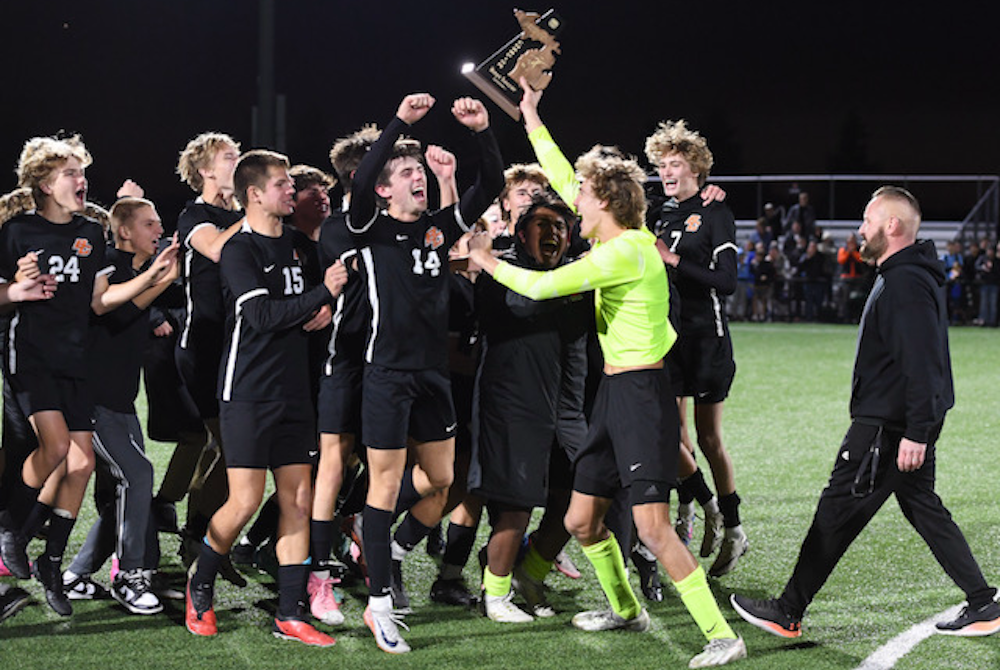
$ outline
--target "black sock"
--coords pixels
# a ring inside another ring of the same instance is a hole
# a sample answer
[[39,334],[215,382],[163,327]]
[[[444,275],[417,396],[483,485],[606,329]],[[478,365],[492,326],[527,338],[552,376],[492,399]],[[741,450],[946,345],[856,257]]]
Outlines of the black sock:
[[319,567],[320,563],[329,560],[332,547],[332,539],[334,531],[334,522],[331,520],[316,520],[314,519],[310,521],[310,555],[312,559],[314,568]]
[[51,517],[50,527],[46,543],[45,554],[50,561],[56,565],[60,565],[71,533],[77,519],[71,517],[63,516],[58,513],[53,513]]
[[200,540],[206,536],[210,519],[199,513],[195,513],[189,520],[185,529],[185,530],[189,536]]
[[261,508],[255,521],[245,536],[254,548],[261,546],[266,540],[275,536],[277,531],[279,512],[279,506],[275,496],[270,496]]
[[404,472],[398,497],[393,516],[397,518],[406,511],[418,502],[423,497],[416,491],[413,480],[413,472],[412,468],[407,468]]
[[34,537],[50,517],[52,513],[52,507],[37,500],[25,520],[22,530],[23,535],[30,540]]
[[735,491],[732,493],[719,498],[719,507],[724,519],[724,527],[731,528],[741,524],[739,513],[740,498]]
[[715,496],[707,484],[703,475],[703,471],[699,468],[692,475],[685,479],[683,484],[691,493],[700,505],[703,506]]
[[6,512],[7,518],[7,529],[22,533],[26,522],[37,501],[41,489],[30,487],[17,477],[12,487]]
[[[678,501],[680,505],[689,505],[694,501],[695,497],[692,488],[689,484],[690,479],[695,476],[693,474],[687,478],[680,480],[677,487],[678,497]],[[696,474],[701,471],[696,471]]]
[[405,551],[409,552],[422,540],[429,534],[432,528],[424,525],[411,514],[408,514],[399,525],[395,533],[393,538]]
[[307,564],[297,564],[293,565],[279,565],[277,582],[278,588],[278,618],[285,620],[292,618],[297,619],[302,617],[303,604],[306,596],[306,584],[309,568]]
[[447,540],[445,552],[442,560],[443,564],[465,567],[475,543],[477,528],[465,526],[454,523],[449,523],[447,534]]
[[369,592],[371,596],[382,596],[390,594],[391,570],[390,529],[392,524],[393,512],[382,510],[366,505],[363,511],[363,525],[362,530],[365,560],[369,579]]
[[221,563],[225,557],[217,552],[210,546],[205,541],[201,541],[197,568],[191,579],[191,584],[192,588],[212,588]]

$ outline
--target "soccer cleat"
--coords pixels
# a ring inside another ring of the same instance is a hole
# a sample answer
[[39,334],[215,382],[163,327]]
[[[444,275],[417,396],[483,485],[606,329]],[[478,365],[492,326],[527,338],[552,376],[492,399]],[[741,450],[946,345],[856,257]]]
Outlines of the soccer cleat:
[[19,579],[30,579],[32,572],[27,556],[27,539],[20,533],[7,529],[0,529],[0,556],[6,569],[15,577]]
[[723,515],[719,512],[717,508],[713,510],[704,509],[705,517],[705,527],[703,539],[700,551],[700,556],[705,559],[715,553],[720,547],[725,536],[724,521]]
[[0,577],[12,576],[12,574],[3,562],[0,556]]
[[656,559],[641,543],[636,550],[632,552],[631,559],[637,570],[639,577],[641,590],[645,598],[653,602],[663,602],[663,592]]
[[188,630],[195,635],[204,636],[213,636],[217,634],[217,622],[213,607],[213,590],[210,585],[205,588],[196,588],[192,591],[189,579],[186,590],[185,624]]
[[705,646],[702,652],[691,659],[688,668],[704,668],[721,666],[747,657],[747,651],[745,643],[741,637],[734,638],[718,638],[710,640]]
[[404,615],[412,613],[409,598],[403,583],[402,572],[402,561],[392,560],[391,565],[391,579],[390,586],[393,609],[393,613],[400,615]]
[[677,515],[674,524],[674,529],[683,544],[687,547],[693,539],[694,535],[694,531],[695,513],[693,504],[679,504],[677,508]]
[[399,654],[410,652],[411,648],[400,635],[398,627],[408,628],[399,616],[390,611],[386,612],[374,612],[369,605],[364,612],[363,618],[366,624],[372,632],[379,648],[388,653]]
[[62,577],[65,593],[69,600],[82,600],[105,599],[110,597],[109,592],[101,585],[93,581],[89,575],[78,575],[68,570],[63,572]]
[[777,599],[758,600],[748,598],[734,593],[729,599],[735,611],[746,621],[767,632],[780,637],[791,638],[801,637],[801,620],[785,612]]
[[252,567],[254,564],[256,549],[252,544],[241,541],[233,546],[230,552],[230,560],[235,565],[247,567]]
[[56,613],[62,616],[70,616],[72,612],[72,606],[64,590],[62,577],[59,565],[53,563],[45,554],[37,558],[33,566],[33,573],[39,582],[43,585],[47,602]]
[[426,552],[431,558],[439,559],[443,557],[446,547],[446,541],[443,534],[442,525],[439,523],[432,528],[427,538],[426,547]]
[[184,600],[185,596],[184,592],[170,585],[165,575],[156,570],[143,570],[144,574],[149,582],[153,593],[162,600]]
[[438,578],[433,582],[430,592],[430,598],[433,602],[462,607],[469,607],[473,606],[475,600],[462,579],[444,579]]
[[555,616],[555,610],[549,602],[546,593],[547,589],[544,583],[534,580],[524,571],[523,566],[518,565],[514,570],[512,577],[512,589],[524,599],[530,611],[537,617],[546,618]]
[[163,605],[152,591],[149,578],[141,568],[118,572],[113,581],[111,591],[112,597],[133,614],[144,615],[156,614],[163,610]]
[[0,593],[0,622],[13,616],[27,605],[30,601],[30,596],[28,592],[16,586],[2,585]]
[[307,588],[310,610],[312,616],[328,625],[334,626],[343,624],[345,619],[333,591],[335,580],[331,577],[321,577],[315,572],[311,572],[308,577]]
[[968,605],[963,608],[955,619],[950,621],[939,622],[935,625],[938,633],[947,635],[972,637],[990,635],[1000,630],[1000,605],[995,601],[991,601],[985,605],[974,610]]
[[557,570],[570,579],[580,579],[581,573],[575,564],[564,550],[561,550],[554,559],[553,565]]
[[298,641],[310,646],[329,647],[335,645],[335,638],[319,631],[309,623],[296,618],[283,619],[279,616],[274,619],[273,628],[273,635],[278,638]]
[[494,596],[486,595],[484,599],[485,609],[486,616],[493,621],[500,623],[525,623],[532,622],[535,618],[520,608],[512,602],[513,591],[509,591],[505,596]]
[[718,555],[707,573],[712,577],[720,577],[732,571],[741,557],[748,551],[749,545],[748,540],[740,525],[725,530],[725,537]]
[[610,609],[580,612],[572,618],[572,624],[579,629],[592,632],[618,629],[639,632],[645,632],[650,627],[650,616],[644,607],[636,617],[629,619],[623,618]]

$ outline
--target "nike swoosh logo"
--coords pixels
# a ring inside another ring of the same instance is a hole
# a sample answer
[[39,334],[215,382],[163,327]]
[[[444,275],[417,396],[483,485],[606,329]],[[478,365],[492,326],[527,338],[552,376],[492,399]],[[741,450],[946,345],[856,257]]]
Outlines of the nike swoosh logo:
[[712,627],[704,634],[707,636],[711,635],[713,631],[717,628],[718,624],[716,623],[712,625]]
[[457,422],[446,427],[446,432],[450,432],[454,430],[457,426]]
[[308,453],[309,457],[313,457],[317,456],[319,452],[317,451],[308,451]]
[[267,273],[271,272],[275,267],[275,264],[273,264],[263,268],[264,272]]
[[849,461],[849,453],[846,449],[843,453],[842,451],[842,456],[843,460],[848,461]]
[[630,466],[630,471],[633,472],[640,468],[642,464],[640,463],[635,463],[631,465]]
[[378,627],[380,632],[380,636],[387,646],[394,648],[398,645],[399,640],[391,640],[386,636],[385,631],[378,621],[375,622]]
[[396,236],[396,240],[399,241],[404,241],[408,240],[408,235],[402,234],[397,234]]
[[708,396],[710,392],[706,391],[707,392],[699,392],[697,395],[698,398],[703,398]]

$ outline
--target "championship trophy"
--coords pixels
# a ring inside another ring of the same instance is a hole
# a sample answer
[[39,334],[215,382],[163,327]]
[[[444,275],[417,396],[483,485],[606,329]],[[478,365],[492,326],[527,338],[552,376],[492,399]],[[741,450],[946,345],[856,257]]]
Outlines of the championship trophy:
[[536,13],[515,9],[514,14],[521,28],[521,32],[481,64],[466,63],[462,68],[462,74],[502,109],[516,120],[520,119],[519,103],[523,94],[518,80],[524,76],[533,90],[541,90],[547,87],[552,77],[551,70],[560,51],[560,44],[555,38],[562,29],[562,20],[552,8],[540,16]]

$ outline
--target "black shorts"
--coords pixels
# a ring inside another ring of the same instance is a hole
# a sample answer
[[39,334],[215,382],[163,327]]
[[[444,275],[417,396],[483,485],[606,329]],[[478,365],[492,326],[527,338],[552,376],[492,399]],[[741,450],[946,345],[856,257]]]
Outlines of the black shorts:
[[316,464],[318,455],[318,445],[313,407],[309,397],[300,399],[260,402],[232,401],[220,403],[220,422],[224,454],[227,468],[277,469],[286,465]]
[[638,370],[603,377],[597,392],[587,439],[575,463],[574,490],[589,495],[613,499],[620,488],[632,487],[632,504],[668,501],[670,489],[676,485],[678,454],[680,439],[677,405],[671,390],[669,374],[666,370]]
[[673,384],[674,396],[679,397],[693,397],[696,405],[718,403],[725,400],[732,385],[736,370],[731,339],[728,332],[722,338],[711,335],[680,335],[668,354],[666,360]]
[[88,383],[83,379],[55,376],[42,372],[24,371],[20,374],[10,375],[9,380],[19,406],[26,417],[30,417],[40,411],[58,411],[62,413],[69,431],[94,431],[93,422],[94,406]]
[[361,406],[363,373],[364,367],[362,361],[334,361],[329,374],[321,375],[319,383],[318,406],[318,429],[320,433],[340,435],[345,434],[357,435],[361,425]]
[[219,385],[219,371],[224,347],[222,330],[217,333],[211,328],[202,328],[197,330],[193,329],[186,349],[179,346],[174,350],[178,373],[196,407],[201,419],[206,420],[219,417],[218,389]]
[[364,368],[362,403],[363,446],[379,449],[406,448],[408,436],[418,442],[439,441],[454,437],[457,427],[449,377],[446,371],[434,369],[418,370],[394,370],[370,364]]

